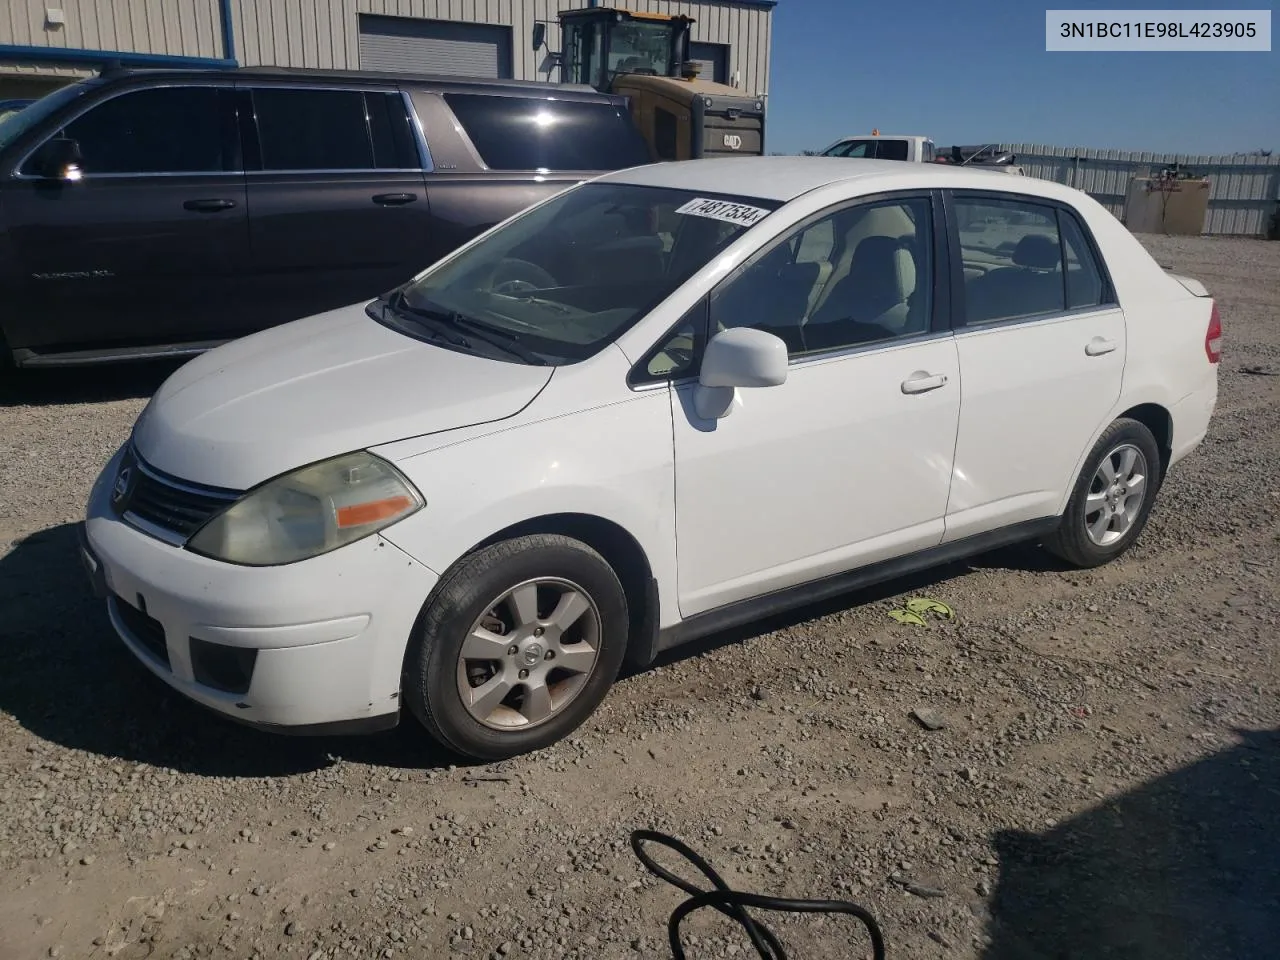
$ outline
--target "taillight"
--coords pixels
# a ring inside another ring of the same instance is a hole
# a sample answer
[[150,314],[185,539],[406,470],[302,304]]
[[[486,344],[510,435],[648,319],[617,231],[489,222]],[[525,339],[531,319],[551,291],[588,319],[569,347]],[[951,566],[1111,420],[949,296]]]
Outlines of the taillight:
[[1221,359],[1221,344],[1222,330],[1220,316],[1217,304],[1213,302],[1210,319],[1205,338],[1205,351],[1210,363],[1217,364]]

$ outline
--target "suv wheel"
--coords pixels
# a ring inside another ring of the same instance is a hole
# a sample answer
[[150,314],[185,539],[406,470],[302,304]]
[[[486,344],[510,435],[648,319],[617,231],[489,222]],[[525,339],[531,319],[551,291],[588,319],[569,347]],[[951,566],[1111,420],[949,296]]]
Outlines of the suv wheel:
[[1098,566],[1119,556],[1134,543],[1144,527],[1155,499],[1161,475],[1160,451],[1149,428],[1137,421],[1123,418],[1112,423],[1095,444],[1078,479],[1059,528],[1045,543],[1046,548],[1072,565],[1084,568]]
[[473,553],[446,576],[425,611],[406,660],[404,686],[408,707],[433,736],[456,752],[478,760],[496,760],[543,748],[565,737],[585,721],[603,699],[621,667],[628,636],[628,614],[625,593],[614,571],[598,553],[580,541],[557,535],[531,535],[502,542]]

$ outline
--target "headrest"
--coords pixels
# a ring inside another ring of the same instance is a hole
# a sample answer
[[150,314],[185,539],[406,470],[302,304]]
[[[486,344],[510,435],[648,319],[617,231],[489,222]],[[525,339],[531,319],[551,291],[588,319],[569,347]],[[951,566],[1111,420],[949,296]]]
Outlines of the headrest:
[[1012,260],[1018,266],[1049,270],[1057,269],[1060,261],[1059,244],[1044,234],[1028,234],[1019,241],[1013,253]]
[[887,268],[897,263],[897,251],[904,246],[903,242],[898,238],[886,236],[869,236],[859,242],[854,252],[853,263],[859,265],[871,266],[882,265]]

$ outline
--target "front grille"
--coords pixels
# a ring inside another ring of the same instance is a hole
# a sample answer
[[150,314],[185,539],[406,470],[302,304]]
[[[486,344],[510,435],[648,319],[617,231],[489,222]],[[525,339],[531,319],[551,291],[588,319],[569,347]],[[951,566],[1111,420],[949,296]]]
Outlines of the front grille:
[[122,465],[122,477],[126,469],[132,469],[132,475],[125,480],[127,491],[117,506],[127,520],[136,520],[185,540],[210,519],[240,497],[240,492],[195,484],[172,477],[150,466],[132,450]]
[[113,597],[113,603],[118,617],[130,635],[154,657],[168,667],[169,661],[164,629],[161,623],[119,597]]

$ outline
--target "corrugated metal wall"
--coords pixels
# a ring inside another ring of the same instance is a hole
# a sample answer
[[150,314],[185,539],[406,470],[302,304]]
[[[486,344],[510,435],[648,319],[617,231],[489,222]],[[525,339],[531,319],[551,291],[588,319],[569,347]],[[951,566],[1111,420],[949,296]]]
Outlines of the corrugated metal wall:
[[[217,0],[22,0],[0,0],[0,44],[40,46],[207,57],[222,57],[222,43]],[[62,10],[66,23],[57,27],[46,22],[46,11],[50,8]],[[74,74],[65,68],[43,67],[38,72]]]
[[[546,51],[534,53],[530,40],[535,21],[549,21],[548,42],[552,50],[559,50],[559,34],[554,22],[559,10],[586,6],[585,0],[327,0],[231,0],[238,56],[242,64],[353,69],[359,66],[357,14],[367,14],[476,22],[511,26],[513,35],[514,76],[518,79],[546,79],[545,73],[538,73]],[[628,0],[625,6],[638,11],[688,14],[696,19],[692,34],[695,41],[732,44],[730,74],[739,73],[741,86],[751,93],[767,93],[771,34],[770,8],[709,2],[695,3],[666,0]]]
[[1252,236],[1264,235],[1280,201],[1280,156],[1194,155],[1054,147],[1040,144],[1002,144],[1002,148],[1015,154],[1019,165],[1030,175],[1063,183],[1083,190],[1104,205],[1118,218],[1123,219],[1128,184],[1132,178],[1150,176],[1175,163],[1198,175],[1208,176],[1211,184],[1209,205],[1204,230],[1205,234]]

